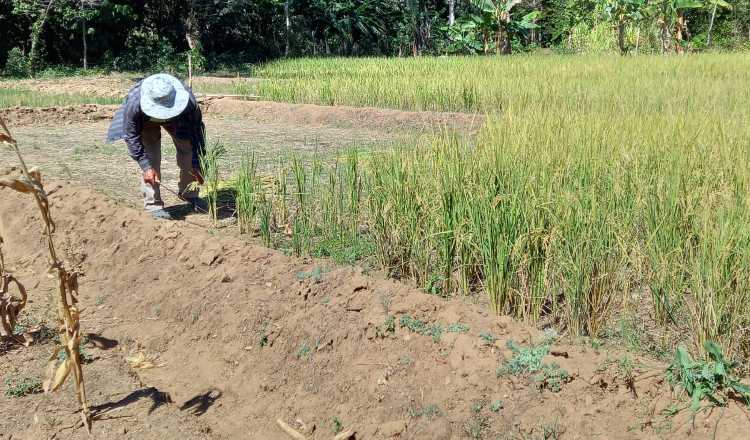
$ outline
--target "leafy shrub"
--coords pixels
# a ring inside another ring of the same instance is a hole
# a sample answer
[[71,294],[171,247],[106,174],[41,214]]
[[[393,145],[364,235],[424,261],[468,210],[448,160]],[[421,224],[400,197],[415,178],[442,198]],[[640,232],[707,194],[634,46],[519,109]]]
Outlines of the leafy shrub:
[[674,359],[667,371],[667,377],[672,386],[680,386],[691,398],[691,406],[694,412],[700,409],[702,400],[708,400],[713,405],[724,406],[731,394],[742,398],[750,406],[750,387],[740,382],[739,378],[732,373],[738,364],[727,361],[724,357],[721,347],[714,342],[708,341],[703,345],[710,359],[706,361],[694,360],[682,345],[677,348]]
[[30,75],[29,60],[20,48],[14,47],[7,53],[7,59],[4,71],[6,75],[14,77],[26,77]]
[[513,341],[509,340],[506,345],[513,352],[513,356],[510,360],[506,360],[503,366],[497,370],[497,375],[500,376],[511,374],[516,375],[520,374],[533,373],[540,371],[543,365],[542,360],[549,352],[550,348],[548,344],[533,345],[526,347],[521,347]]

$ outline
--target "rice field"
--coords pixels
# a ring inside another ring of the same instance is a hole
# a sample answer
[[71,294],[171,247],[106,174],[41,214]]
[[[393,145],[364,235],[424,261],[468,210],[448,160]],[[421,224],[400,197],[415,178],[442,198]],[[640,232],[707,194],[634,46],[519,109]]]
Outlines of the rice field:
[[13,88],[4,88],[0,87],[0,109],[19,106],[22,107],[49,107],[88,104],[119,104],[123,99],[103,96],[77,94],[69,94],[65,93],[55,94],[40,93],[36,91]]
[[750,319],[750,107],[750,58],[747,54],[681,57],[593,58],[534,57],[367,60],[299,60],[271,64],[260,71],[276,80],[261,83],[261,94],[281,100],[330,104],[371,105],[413,109],[480,111],[491,115],[475,140],[469,141],[455,133],[445,132],[364,156],[351,155],[331,172],[293,170],[295,184],[288,191],[292,240],[318,235],[367,241],[380,266],[396,276],[411,279],[430,292],[443,295],[485,295],[492,309],[579,335],[594,337],[621,332],[623,319],[634,324],[636,337],[654,337],[655,343],[670,346],[676,338],[689,340],[698,352],[706,340],[717,341],[735,355],[747,356]]
[[[258,93],[263,99],[300,103],[386,107],[409,110],[481,112],[488,113],[524,107],[539,107],[560,112],[579,105],[588,105],[592,111],[607,111],[641,109],[659,112],[664,105],[685,107],[689,112],[692,105],[704,104],[697,99],[724,90],[737,91],[726,96],[715,97],[708,103],[734,105],[744,96],[750,65],[750,53],[710,54],[686,57],[639,56],[631,57],[609,56],[550,56],[398,58],[327,58],[284,60],[264,65],[252,71],[251,75],[264,79],[256,86],[237,85],[238,94],[248,87],[247,94]],[[698,91],[688,88],[700,86]]]

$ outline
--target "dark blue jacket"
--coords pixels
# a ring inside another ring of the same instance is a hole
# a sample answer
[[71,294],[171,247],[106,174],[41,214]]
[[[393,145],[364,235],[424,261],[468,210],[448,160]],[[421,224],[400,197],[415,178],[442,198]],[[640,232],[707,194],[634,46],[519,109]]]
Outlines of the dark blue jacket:
[[[144,152],[144,147],[142,142],[141,133],[144,120],[148,117],[141,111],[140,99],[141,82],[138,82],[129,92],[121,107],[116,111],[108,131],[106,142],[110,143],[124,139],[128,147],[129,154],[139,165],[144,171],[152,167]],[[187,108],[176,118],[166,123],[161,124],[169,131],[175,134],[178,139],[187,139],[191,140],[193,151],[193,169],[200,170],[200,164],[199,157],[203,154],[205,147],[205,138],[204,134],[205,128],[202,121],[202,113],[192,92],[187,89],[191,95]]]

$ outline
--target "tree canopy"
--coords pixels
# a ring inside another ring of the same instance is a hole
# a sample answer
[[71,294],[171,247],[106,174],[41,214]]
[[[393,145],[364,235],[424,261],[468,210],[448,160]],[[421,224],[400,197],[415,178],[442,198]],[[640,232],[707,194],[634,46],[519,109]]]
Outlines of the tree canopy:
[[636,52],[680,52],[710,48],[733,49],[750,46],[750,0],[158,0],[0,0],[0,26],[4,37],[0,42],[0,64],[7,71],[33,72],[47,66],[96,67],[119,70],[138,70],[181,66],[187,62],[186,52],[191,51],[195,68],[215,69],[288,56],[338,55],[351,56],[379,55],[398,56],[453,54],[504,54],[542,48],[564,51],[618,51],[624,54]]

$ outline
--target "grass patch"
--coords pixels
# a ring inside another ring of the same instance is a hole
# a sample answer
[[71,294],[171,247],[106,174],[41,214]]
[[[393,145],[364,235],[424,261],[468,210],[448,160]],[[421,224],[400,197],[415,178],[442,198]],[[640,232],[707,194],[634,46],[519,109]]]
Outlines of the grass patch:
[[408,411],[409,417],[414,418],[425,417],[431,419],[438,417],[442,415],[440,408],[436,404],[432,404],[421,408],[414,407],[410,407]]
[[89,95],[71,94],[51,94],[28,90],[13,88],[4,88],[0,87],[0,108],[18,107],[50,107],[89,104],[118,104],[122,102],[121,98],[106,97]]
[[558,392],[562,390],[563,385],[572,379],[567,371],[561,368],[556,364],[547,364],[543,362],[543,358],[550,352],[550,343],[544,343],[537,345],[531,345],[526,347],[520,346],[510,339],[507,344],[508,348],[514,353],[511,359],[506,360],[502,366],[497,369],[497,377],[508,375],[521,375],[530,376],[531,381],[538,390],[548,389],[553,392]]
[[6,378],[4,382],[5,384],[5,397],[15,397],[17,398],[32,394],[35,394],[43,392],[42,383],[39,379],[33,378],[26,377],[22,378]]
[[435,343],[440,342],[444,333],[466,333],[470,329],[468,325],[460,323],[451,323],[446,326],[439,323],[430,324],[415,318],[410,315],[402,315],[399,320],[399,326],[413,332],[424,336],[428,336],[432,338]]

